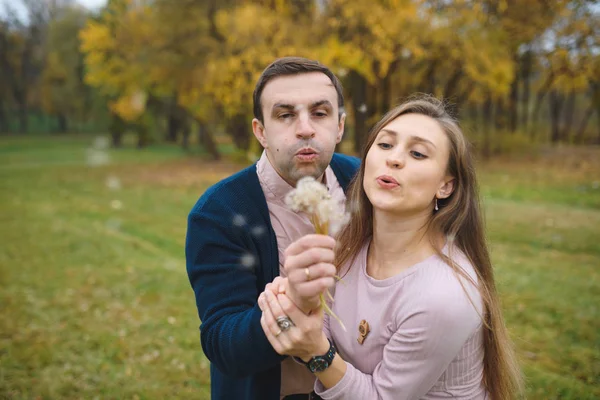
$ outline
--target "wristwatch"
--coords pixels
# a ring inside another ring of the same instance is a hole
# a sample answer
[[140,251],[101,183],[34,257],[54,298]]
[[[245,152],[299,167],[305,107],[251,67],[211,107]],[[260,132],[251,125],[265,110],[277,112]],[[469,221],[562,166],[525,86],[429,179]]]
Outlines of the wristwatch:
[[327,369],[332,363],[334,358],[337,351],[334,345],[328,337],[330,345],[329,350],[322,356],[316,356],[311,359],[307,362],[303,361],[302,359],[297,357],[293,357],[296,361],[307,366],[311,373],[321,372]]

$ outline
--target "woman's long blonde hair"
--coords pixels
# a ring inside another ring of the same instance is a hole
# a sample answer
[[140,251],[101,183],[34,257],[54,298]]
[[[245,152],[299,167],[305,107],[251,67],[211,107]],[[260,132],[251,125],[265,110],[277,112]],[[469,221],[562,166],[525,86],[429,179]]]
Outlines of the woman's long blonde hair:
[[[419,114],[427,116],[437,121],[450,140],[450,152],[447,173],[455,178],[454,191],[450,197],[438,200],[439,211],[433,213],[428,225],[432,232],[441,232],[448,238],[468,257],[478,276],[478,287],[484,303],[483,323],[484,327],[484,384],[492,400],[505,400],[517,398],[522,390],[522,376],[503,319],[485,235],[475,171],[469,145],[456,121],[448,112],[443,102],[428,95],[417,95],[391,110],[372,128],[362,153],[362,161],[359,171],[348,189],[347,208],[352,211],[352,217],[350,221],[339,234],[336,258],[335,262],[338,270],[348,262],[354,260],[364,243],[373,233],[373,208],[365,193],[363,186],[366,156],[381,129],[400,116],[407,114]],[[450,259],[442,253],[438,246],[434,246],[439,256],[460,275],[468,279],[465,272]]]

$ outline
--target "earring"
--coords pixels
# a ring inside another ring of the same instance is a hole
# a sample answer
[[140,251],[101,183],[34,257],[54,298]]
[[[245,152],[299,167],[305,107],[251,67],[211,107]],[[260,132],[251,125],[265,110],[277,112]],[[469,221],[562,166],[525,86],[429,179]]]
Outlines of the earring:
[[435,211],[438,211],[439,209],[438,204],[438,200],[436,196],[435,201]]

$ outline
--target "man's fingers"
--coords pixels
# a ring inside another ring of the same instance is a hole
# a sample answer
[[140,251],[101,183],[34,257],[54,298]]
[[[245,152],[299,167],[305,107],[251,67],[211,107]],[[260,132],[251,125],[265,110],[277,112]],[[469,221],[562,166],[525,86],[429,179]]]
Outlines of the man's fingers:
[[[290,348],[290,341],[286,334],[279,327],[277,323],[275,314],[273,314],[270,306],[272,302],[268,297],[274,297],[269,291],[265,295],[266,301],[264,301],[262,305],[263,309],[263,318],[265,323],[266,329],[265,334],[270,334],[275,342],[279,343],[279,349],[278,353],[285,354],[285,351]],[[277,299],[274,300],[277,302]],[[262,328],[265,330],[265,327]]]
[[283,349],[281,344],[277,337],[276,337],[272,334],[270,329],[266,321],[264,314],[263,315],[260,320],[261,326],[269,342],[275,351],[279,354],[283,355]]
[[295,241],[285,250],[285,254],[286,258],[292,255],[298,254],[306,250],[317,247],[332,249],[333,250],[335,246],[336,242],[332,237],[326,235],[310,234],[306,235]]
[[284,294],[277,295],[277,301],[281,308],[283,313],[289,318],[297,325],[302,325],[307,316]]

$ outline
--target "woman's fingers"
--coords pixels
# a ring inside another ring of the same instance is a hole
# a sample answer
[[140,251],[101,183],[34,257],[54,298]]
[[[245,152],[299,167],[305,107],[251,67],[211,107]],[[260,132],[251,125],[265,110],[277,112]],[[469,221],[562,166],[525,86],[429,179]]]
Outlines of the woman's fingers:
[[[290,283],[295,285],[308,282],[313,282],[321,278],[325,278],[334,277],[337,271],[335,265],[328,263],[319,263],[312,265],[308,266],[302,269],[294,269],[290,271],[289,270],[288,279]],[[276,293],[275,291],[272,292]]]
[[296,255],[313,248],[322,248],[329,249],[333,250],[335,246],[336,242],[332,237],[326,235],[310,234],[304,236],[297,240],[291,243],[285,251],[284,254],[287,259],[290,256]]
[[295,255],[291,255],[285,259],[284,268],[288,276],[293,270],[305,268],[320,263],[333,263],[335,255],[333,249],[315,247],[304,251],[301,253]]

